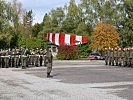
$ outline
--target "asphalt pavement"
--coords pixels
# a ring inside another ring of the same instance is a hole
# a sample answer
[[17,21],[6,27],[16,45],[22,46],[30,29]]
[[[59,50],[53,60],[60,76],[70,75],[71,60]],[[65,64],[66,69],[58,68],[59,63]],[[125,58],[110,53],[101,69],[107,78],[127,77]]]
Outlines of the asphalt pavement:
[[53,68],[52,72],[53,78],[46,78],[46,67],[42,66],[43,67],[31,67],[26,69],[16,68],[6,68],[0,69],[0,100],[133,100],[133,68],[123,67],[113,66],[109,66],[105,65],[104,61],[98,60],[91,60],[93,61],[87,60],[77,60],[71,61],[67,60],[67,61],[54,60],[53,63]]

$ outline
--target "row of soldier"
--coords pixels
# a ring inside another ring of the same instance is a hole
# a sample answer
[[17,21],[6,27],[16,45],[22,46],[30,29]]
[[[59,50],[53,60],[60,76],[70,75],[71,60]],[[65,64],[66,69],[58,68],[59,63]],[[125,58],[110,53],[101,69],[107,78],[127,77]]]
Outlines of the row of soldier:
[[120,48],[116,48],[114,49],[106,49],[105,52],[105,63],[106,65],[110,65],[114,66],[114,65],[118,66],[129,67],[133,67],[133,48],[126,48],[122,49]]
[[23,48],[19,48],[21,49],[15,49],[9,50],[11,49],[5,50],[1,50],[0,53],[0,66],[1,68],[16,67],[16,68],[20,67],[25,68],[30,66],[30,65],[38,67],[38,66],[42,66],[42,65],[46,66],[47,61],[46,60],[46,50],[42,50],[42,49],[39,50],[38,48],[36,49],[31,50]]

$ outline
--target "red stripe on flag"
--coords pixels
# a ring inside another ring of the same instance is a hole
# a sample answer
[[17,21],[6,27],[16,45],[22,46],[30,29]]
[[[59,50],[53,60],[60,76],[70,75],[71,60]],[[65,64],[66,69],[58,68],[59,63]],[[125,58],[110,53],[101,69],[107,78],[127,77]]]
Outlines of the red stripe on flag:
[[87,36],[82,36],[82,44],[84,44],[88,42],[88,40]]
[[59,45],[64,45],[65,35],[66,34],[60,33],[59,36]]
[[52,44],[55,44],[55,33],[52,33]]
[[45,37],[47,41],[48,39],[49,41],[49,33],[47,33]]
[[72,34],[71,36],[70,34],[70,45],[73,45],[71,46],[75,45],[76,41],[76,35]]

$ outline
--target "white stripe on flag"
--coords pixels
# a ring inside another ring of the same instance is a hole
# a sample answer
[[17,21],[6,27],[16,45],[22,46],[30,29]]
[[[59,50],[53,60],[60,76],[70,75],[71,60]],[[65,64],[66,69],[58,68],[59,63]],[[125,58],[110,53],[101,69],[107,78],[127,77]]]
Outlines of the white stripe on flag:
[[52,44],[52,33],[50,33],[49,36],[49,40]]
[[59,33],[56,33],[55,36],[55,44],[58,45],[59,45]]
[[77,36],[76,34],[76,45],[81,44],[82,44],[82,36]]
[[63,42],[67,45],[70,45],[70,35],[69,34],[65,34],[65,42]]

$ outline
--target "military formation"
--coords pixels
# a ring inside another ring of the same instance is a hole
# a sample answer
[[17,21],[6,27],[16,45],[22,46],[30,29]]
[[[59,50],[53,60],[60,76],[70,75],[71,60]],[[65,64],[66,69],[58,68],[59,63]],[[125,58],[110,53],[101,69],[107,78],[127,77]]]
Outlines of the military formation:
[[133,67],[133,48],[122,48],[124,49],[120,48],[113,48],[115,49],[108,48],[110,49],[106,49],[105,52],[105,64],[107,65],[114,66],[129,67]]
[[30,49],[24,48],[21,47],[20,49],[15,49],[1,50],[0,53],[0,68],[10,68],[8,67],[15,68],[21,68],[23,69],[31,67],[35,66],[33,67],[46,66],[47,68],[47,77],[51,77],[50,72],[51,74],[52,66],[52,62],[53,58],[50,47],[48,50],[44,49],[44,50],[36,48],[37,49],[28,50]]

